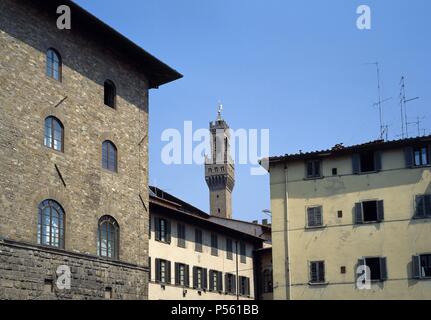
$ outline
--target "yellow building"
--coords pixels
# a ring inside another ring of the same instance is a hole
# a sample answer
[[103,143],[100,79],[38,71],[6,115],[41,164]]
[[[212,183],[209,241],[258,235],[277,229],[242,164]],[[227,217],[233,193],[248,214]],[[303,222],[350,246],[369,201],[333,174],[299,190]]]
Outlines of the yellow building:
[[431,149],[431,136],[385,142],[381,140],[349,147],[338,145],[328,150],[273,157],[269,159],[272,226],[274,289],[274,299],[431,299],[431,173],[430,169]]

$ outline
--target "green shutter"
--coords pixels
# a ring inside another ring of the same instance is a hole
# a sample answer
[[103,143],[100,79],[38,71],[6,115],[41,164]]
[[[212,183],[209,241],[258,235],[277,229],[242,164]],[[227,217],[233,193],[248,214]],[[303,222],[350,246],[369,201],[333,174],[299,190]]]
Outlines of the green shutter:
[[171,222],[169,220],[165,220],[166,222],[166,242],[169,243],[171,242]]
[[381,259],[380,257],[380,280],[383,281],[387,280],[388,277],[387,272],[387,261],[386,257],[382,257]]
[[159,241],[161,240],[160,233],[160,218],[156,217],[154,217],[155,231],[155,238],[158,242]]
[[412,257],[412,277],[416,279],[420,279],[421,277],[421,271],[420,260],[420,256],[418,255],[416,255]]
[[352,168],[353,174],[359,174],[361,172],[360,163],[360,156],[359,154],[355,154],[353,155],[352,156]]
[[222,292],[223,290],[223,274],[222,272],[218,272],[217,281],[217,288],[218,292]]
[[166,261],[166,283],[169,284],[171,283],[171,263],[170,261]]
[[384,220],[384,201],[382,200],[378,201],[377,202],[377,220],[380,222]]
[[355,223],[358,224],[362,224],[363,222],[363,218],[362,203],[356,203],[355,206]]
[[381,151],[378,151],[374,152],[374,159],[375,171],[381,171],[382,169],[382,153]]
[[160,281],[160,259],[155,259],[155,263],[156,279],[154,280],[159,281]]
[[202,288],[205,290],[209,289],[208,288],[208,277],[207,270],[208,269],[204,268],[202,270]]
[[178,285],[180,284],[180,274],[179,274],[180,272],[179,263],[175,263],[175,284]]
[[190,277],[189,272],[189,265],[185,265],[185,287],[189,287],[190,281],[189,282]]
[[413,152],[413,148],[411,147],[406,147],[404,150],[405,158],[405,162],[406,168],[412,168],[414,165]]
[[197,267],[193,267],[193,287],[194,289],[198,289],[198,285],[197,272]]

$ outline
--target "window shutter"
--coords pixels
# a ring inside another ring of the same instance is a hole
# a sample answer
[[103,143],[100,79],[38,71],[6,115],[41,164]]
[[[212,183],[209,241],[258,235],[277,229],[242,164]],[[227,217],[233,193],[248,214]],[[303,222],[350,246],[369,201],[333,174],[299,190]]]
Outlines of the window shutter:
[[321,206],[316,208],[315,209],[315,215],[316,213],[315,220],[316,226],[320,226],[323,225],[322,206],[321,208]]
[[421,218],[425,216],[425,207],[424,205],[425,201],[425,197],[423,196],[416,196],[415,202],[416,204],[415,213],[415,217],[417,218]]
[[228,293],[229,293],[229,278],[228,274],[225,274],[225,292]]
[[384,201],[382,200],[378,201],[377,202],[377,218],[379,222],[383,221],[384,219]]
[[355,206],[355,223],[358,224],[362,224],[363,222],[363,216],[362,207],[362,203],[356,203]]
[[148,227],[149,233],[149,239],[151,239],[151,222],[152,218],[150,214],[149,217],[149,223]]
[[171,263],[170,261],[166,261],[166,283],[169,284],[171,283]]
[[220,292],[224,291],[223,290],[223,274],[222,272],[218,272],[217,286],[217,290]]
[[247,277],[246,280],[246,295],[249,296],[250,296],[250,278]]
[[358,154],[354,154],[352,157],[352,164],[353,174],[359,174],[361,169],[360,168],[360,155]]
[[237,283],[236,276],[234,275],[232,276],[233,280],[232,293],[236,293],[237,292],[237,288],[235,287],[237,287]]
[[155,263],[156,279],[154,280],[159,281],[160,281],[160,259],[155,259]]
[[377,151],[374,153],[374,157],[375,171],[381,171],[382,169],[382,153],[381,151]]
[[319,264],[318,277],[318,281],[320,282],[324,282],[325,280],[325,266],[324,262],[320,262]]
[[404,150],[405,156],[406,168],[412,168],[413,166],[413,148],[411,147],[406,147]]
[[428,146],[428,160],[427,164],[430,165],[431,163],[431,144],[429,145]]
[[155,229],[155,239],[158,241],[160,241],[160,219],[158,217],[154,217]]
[[207,290],[208,286],[207,279],[208,281],[207,269],[205,268],[203,269],[202,270],[202,288],[205,290]]
[[380,280],[383,281],[387,280],[387,261],[386,257],[382,257],[381,259],[380,257]]
[[167,220],[166,221],[166,242],[169,243],[171,242],[171,222]]
[[412,277],[416,279],[420,279],[421,277],[421,272],[420,267],[421,269],[420,262],[420,256],[416,255],[417,256],[413,256],[412,261]]
[[310,281],[313,282],[317,282],[318,277],[317,272],[317,263],[313,262],[310,262]]
[[193,288],[196,289],[197,289],[198,285],[197,274],[197,267],[193,267]]
[[152,279],[151,278],[152,275],[151,270],[151,257],[148,257],[148,261],[149,275],[149,281],[150,283]]
[[179,270],[180,272],[179,267],[179,263],[175,263],[175,284],[178,285],[180,284],[180,279]]
[[213,291],[215,290],[213,286],[213,276],[214,272],[215,271],[211,270],[209,272],[209,291]]
[[308,226],[310,227],[315,226],[314,213],[314,208],[307,208],[308,222]]
[[428,195],[424,196],[424,204],[425,210],[424,214],[427,216],[431,216],[431,195]]

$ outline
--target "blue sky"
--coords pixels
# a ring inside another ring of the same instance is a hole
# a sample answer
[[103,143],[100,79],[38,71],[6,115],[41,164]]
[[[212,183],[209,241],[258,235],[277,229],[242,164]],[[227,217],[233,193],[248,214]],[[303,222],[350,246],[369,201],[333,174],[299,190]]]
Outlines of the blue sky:
[[[365,63],[379,61],[382,74],[383,98],[393,97],[385,105],[384,119],[389,128],[389,139],[397,139],[401,131],[400,113],[398,99],[400,77],[406,76],[407,96],[421,98],[409,104],[408,114],[412,123],[417,116],[425,117],[421,125],[429,134],[431,130],[431,39],[431,0],[384,0],[366,1],[344,0],[150,0],[77,0],[76,2],[157,57],[185,75],[183,79],[150,92],[150,182],[206,211],[209,207],[208,194],[202,166],[186,165],[167,166],[162,164],[160,155],[164,144],[160,139],[162,131],[167,128],[176,128],[181,131],[185,120],[193,121],[194,128],[205,128],[216,116],[217,101],[221,100],[224,106],[224,117],[233,129],[270,129],[270,154],[275,155],[328,148],[338,143],[349,145],[376,139],[379,135],[378,109],[372,106],[377,100],[376,68]],[[249,165],[236,166],[236,184],[233,195],[234,218],[249,220],[267,218],[260,211],[270,207],[269,176],[251,176]],[[362,4],[370,5],[372,15],[372,30],[361,31],[356,28],[356,8]],[[412,126],[410,135],[417,134],[417,128]]]

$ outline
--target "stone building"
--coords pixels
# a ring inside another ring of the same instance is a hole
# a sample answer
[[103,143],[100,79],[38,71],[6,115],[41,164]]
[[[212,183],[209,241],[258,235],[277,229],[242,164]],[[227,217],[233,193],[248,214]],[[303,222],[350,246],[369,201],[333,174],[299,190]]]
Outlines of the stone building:
[[230,153],[230,133],[228,123],[221,117],[221,105],[218,114],[217,120],[211,122],[209,128],[211,135],[211,157],[206,161],[205,168],[205,179],[209,189],[210,207],[210,214],[213,216],[223,217],[228,219],[232,218],[232,192],[235,184],[234,165]]
[[149,298],[156,300],[246,300],[258,298],[258,285],[255,280],[257,263],[254,254],[255,250],[262,248],[264,239],[212,221],[210,215],[160,189],[151,187],[150,200],[150,240],[149,244],[150,254],[151,280],[149,286]]
[[[178,79],[181,75],[69,0],[1,0],[0,5],[0,299],[97,299],[101,298],[126,299],[148,299],[148,210],[149,206],[148,173],[148,90]],[[57,9],[62,4],[71,8],[72,30],[61,30],[56,27]],[[68,284],[68,271],[70,271],[70,288]]]
[[327,150],[273,157],[269,159],[271,204],[274,281],[274,299],[431,299],[431,189],[431,136],[391,141],[380,140],[349,147],[339,145]]

